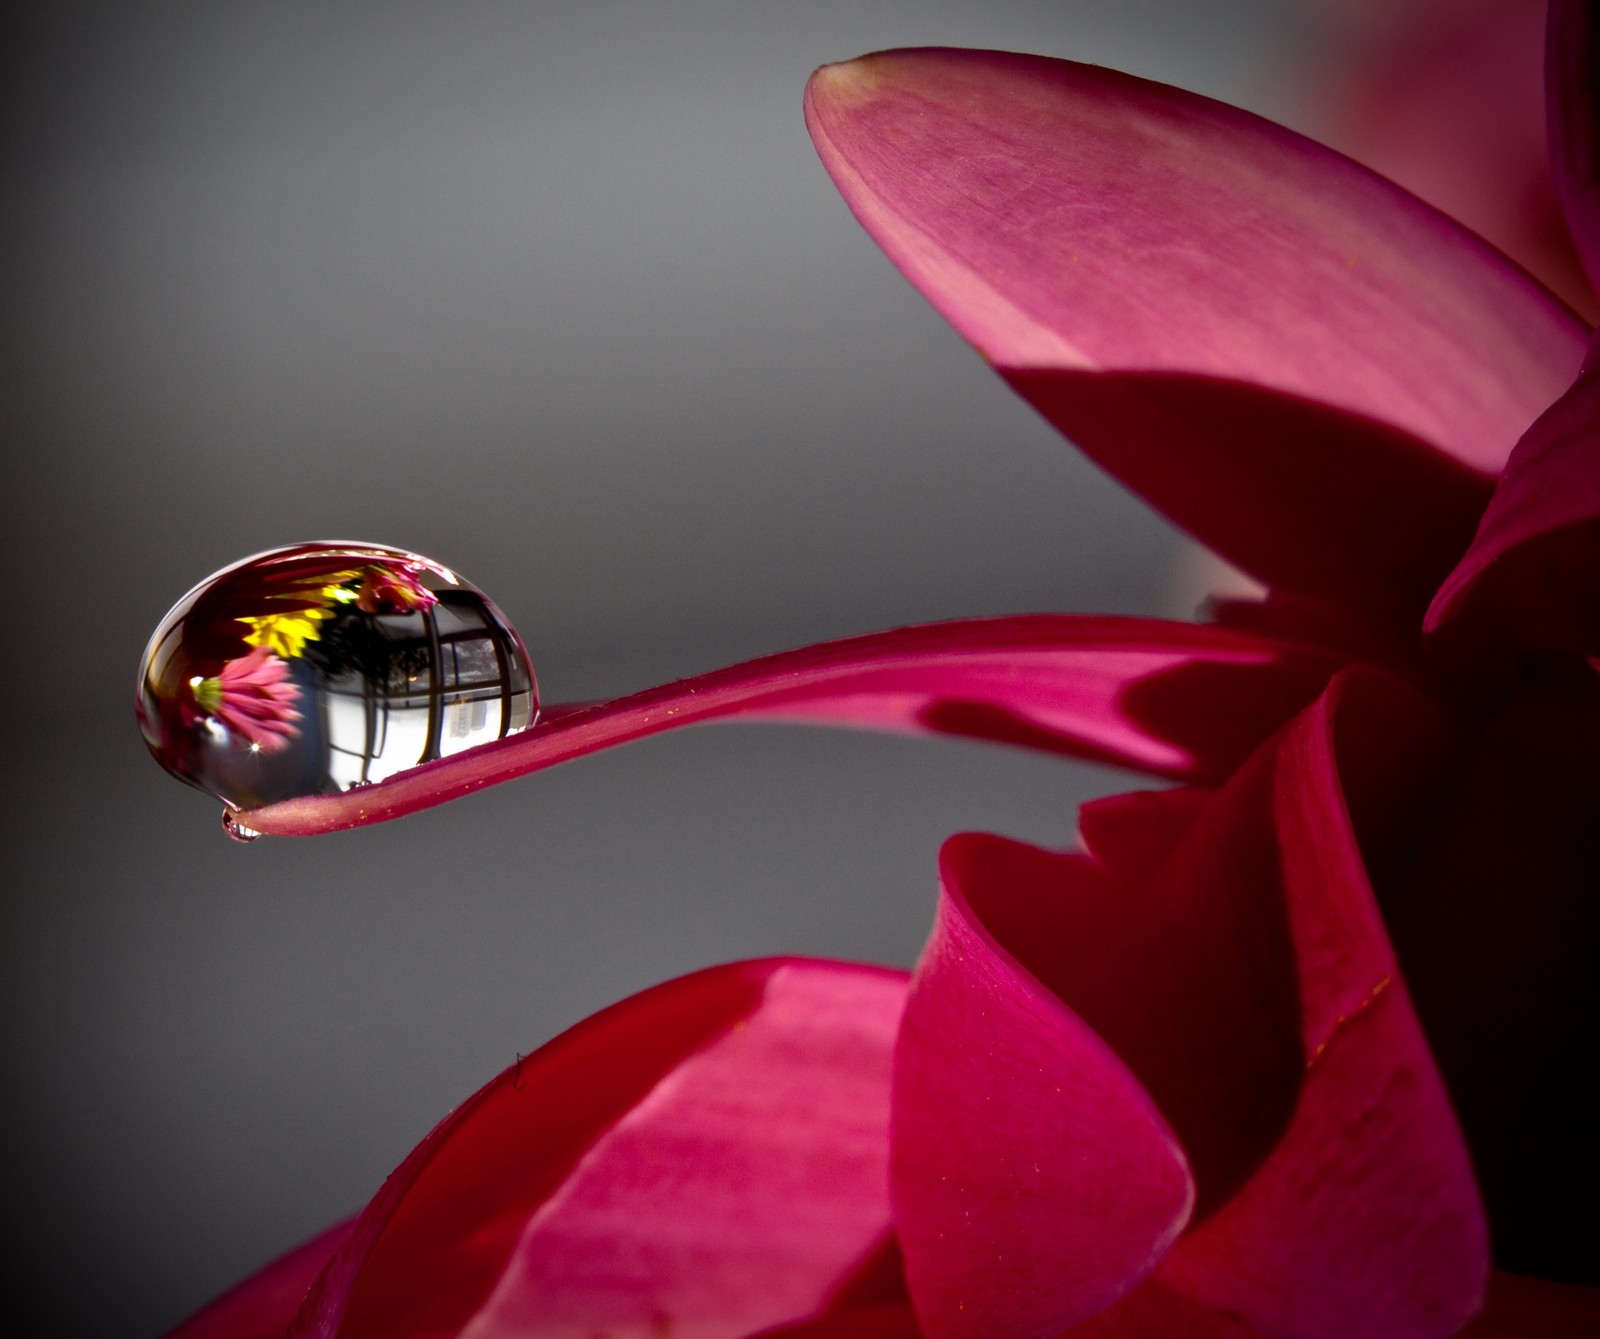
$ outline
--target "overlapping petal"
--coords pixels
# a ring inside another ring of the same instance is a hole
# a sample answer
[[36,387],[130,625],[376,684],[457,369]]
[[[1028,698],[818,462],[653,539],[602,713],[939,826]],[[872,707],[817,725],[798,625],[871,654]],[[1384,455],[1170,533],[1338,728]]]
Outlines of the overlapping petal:
[[1438,1336],[1453,1334],[1480,1306],[1488,1268],[1487,1227],[1463,1140],[1388,939],[1372,886],[1402,862],[1442,770],[1452,762],[1457,728],[1444,710],[1392,680],[1367,671],[1347,671],[1320,701],[1238,774],[1170,862],[1211,876],[1195,896],[1227,903],[1225,880],[1240,852],[1255,877],[1268,876],[1280,899],[1293,947],[1304,1070],[1288,1127],[1238,1191],[1182,1240],[1157,1273],[1163,1283],[1266,1334],[1323,1339],[1349,1335]]
[[581,755],[681,726],[716,720],[771,720],[958,735],[1036,747],[1182,779],[1223,776],[1264,736],[1316,695],[1337,662],[1326,652],[1208,626],[1127,618],[1039,615],[934,624],[848,639],[763,658],[595,706],[555,712],[531,731],[401,773],[388,782],[338,795],[295,799],[249,812],[249,827],[283,836],[321,832],[394,818]]
[[[977,835],[951,839],[941,859],[943,894],[935,929],[915,975],[895,1062],[892,1191],[909,1285],[925,1330],[936,1339],[1003,1339],[1052,1333],[1113,1303],[1151,1270],[1188,1220],[1195,1196],[1184,1153],[1148,1094],[1110,1047],[1016,956],[985,922],[993,915],[1031,918],[1030,930],[1051,936],[1040,952],[1095,934],[1120,891],[1083,864],[1066,866],[1097,886],[1063,892],[1050,856]],[[999,914],[984,903],[1003,898]]]
[[1103,69],[1004,53],[927,50],[885,52],[818,71],[807,93],[807,118],[822,158],[854,212],[898,266],[1008,380],[1078,444],[1204,541],[1267,582],[1362,609],[1370,619],[1416,616],[1469,537],[1491,476],[1535,416],[1570,383],[1583,353],[1583,325],[1505,258],[1411,196],[1331,151],[1228,106]]
[[1506,668],[1529,649],[1560,649],[1600,656],[1600,372],[1593,353],[1577,383],[1533,424],[1510,457],[1470,548],[1439,590],[1428,611],[1425,627],[1439,648],[1461,670],[1481,672],[1488,667]]
[[[893,1184],[909,1284],[924,1325],[934,1335],[1034,1335],[1075,1322],[1117,1301],[1152,1270],[1162,1295],[1118,1305],[1099,1324],[1111,1336],[1192,1311],[1223,1335],[1234,1325],[1288,1338],[1451,1335],[1479,1306],[1488,1264],[1486,1228],[1463,1142],[1400,976],[1368,879],[1368,861],[1384,870],[1455,740],[1449,717],[1394,680],[1349,673],[1220,790],[1119,798],[1084,824],[1094,856],[1053,855],[996,838],[956,838],[947,849],[941,922],[914,980],[896,1063]],[[1192,1166],[1198,1221],[1178,1238],[1189,1209],[1164,1179]],[[1142,828],[1153,850],[1140,852],[1128,838]],[[1367,743],[1381,731],[1388,747],[1380,756]]]
[[720,967],[660,986],[590,1019],[493,1081],[442,1123],[391,1177],[321,1276],[292,1332],[296,1336],[548,1335],[737,1336],[813,1318],[881,1255],[889,1230],[886,1165],[890,1053],[903,1002],[903,973],[798,959]]

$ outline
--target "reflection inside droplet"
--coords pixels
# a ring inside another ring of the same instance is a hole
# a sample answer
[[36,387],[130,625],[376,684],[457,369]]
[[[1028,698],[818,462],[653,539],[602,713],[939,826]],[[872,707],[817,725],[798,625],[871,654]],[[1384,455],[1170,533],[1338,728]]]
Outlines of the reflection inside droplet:
[[290,546],[240,561],[200,584],[173,607],[154,632],[141,665],[136,710],[144,737],[155,758],[172,774],[225,802],[224,827],[244,841],[256,836],[233,813],[294,797],[343,791],[520,731],[537,717],[537,689],[527,654],[511,625],[482,593],[433,560],[379,545],[328,542]]

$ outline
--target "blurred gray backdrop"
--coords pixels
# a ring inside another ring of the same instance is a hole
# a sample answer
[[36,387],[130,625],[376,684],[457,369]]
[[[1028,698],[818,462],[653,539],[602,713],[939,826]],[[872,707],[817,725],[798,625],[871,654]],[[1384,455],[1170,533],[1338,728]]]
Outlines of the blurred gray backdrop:
[[276,1252],[360,1206],[434,1120],[495,1072],[591,1011],[658,980],[722,959],[794,951],[910,964],[930,923],[940,838],[967,827],[1064,844],[1077,802],[1126,778],[993,748],[745,726],[688,731],[561,768],[398,824],[316,840],[225,841],[214,802],[171,781],[146,756],[130,714],[136,663],[152,625],[193,582],[244,553],[311,537],[371,539],[427,552],[482,585],[522,629],[548,701],[611,695],[771,650],[907,622],[1029,610],[1170,612],[1175,540],[1036,420],[902,282],[849,216],[814,157],[799,114],[802,83],[815,64],[894,44],[988,45],[1096,60],[1293,118],[1297,17],[1273,0],[573,4],[51,5],[6,41],[5,542],[9,572],[3,1000],[7,1299],[59,1335],[153,1336]]

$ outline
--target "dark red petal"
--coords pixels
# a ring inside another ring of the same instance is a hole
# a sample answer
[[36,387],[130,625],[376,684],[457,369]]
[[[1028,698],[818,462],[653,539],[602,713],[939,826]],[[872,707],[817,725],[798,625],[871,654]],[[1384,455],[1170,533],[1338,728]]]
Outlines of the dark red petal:
[[901,1007],[904,977],[886,970],[797,959],[715,968],[643,993],[585,1022],[492,1082],[437,1128],[387,1182],[319,1283],[295,1334],[391,1339],[453,1333],[474,1322],[486,1333],[526,1331],[652,1335],[670,1329],[730,1338],[817,1315],[875,1252],[888,1230],[887,1139],[890,1052]]
[[1591,1339],[1600,1332],[1600,1289],[1551,1282],[1497,1271],[1491,1275],[1485,1311],[1462,1332],[1461,1339]]
[[1592,0],[1550,0],[1546,52],[1546,88],[1548,124],[1557,189],[1571,233],[1592,284],[1600,289],[1600,96],[1595,85],[1600,63],[1600,26]]
[[1148,1279],[1121,1301],[1067,1331],[1060,1339],[1263,1339],[1236,1317],[1223,1312],[1209,1309],[1161,1282],[1159,1278]]
[[[1048,1334],[1114,1302],[1151,1270],[1188,1219],[1193,1191],[1181,1149],[1141,1085],[1090,1028],[992,936],[969,897],[1005,896],[1019,911],[1038,895],[1065,926],[1079,926],[1091,939],[1116,883],[1098,876],[1086,861],[1062,866],[1055,857],[994,838],[967,835],[947,842],[941,861],[943,893],[934,933],[915,974],[895,1061],[891,1172],[896,1222],[905,1253],[907,1281],[924,1329],[931,1335],[992,1339]],[[1081,886],[1062,879],[1061,870],[1086,874]],[[1072,938],[1060,928],[1051,945]]]
[[[1304,1074],[1290,1120],[1280,1139],[1233,1197],[1189,1233],[1162,1265],[1157,1277],[1208,1308],[1235,1316],[1262,1333],[1292,1339],[1341,1339],[1348,1335],[1439,1336],[1453,1334],[1480,1306],[1488,1263],[1486,1228],[1463,1141],[1397,967],[1369,882],[1368,863],[1387,872],[1449,759],[1456,732],[1442,712],[1410,690],[1370,672],[1348,671],[1264,753],[1270,774],[1241,773],[1218,800],[1242,847],[1256,848],[1245,869],[1253,878],[1273,871],[1294,953]],[[1173,866],[1193,857],[1196,844],[1213,845],[1214,894],[1227,906],[1225,836],[1203,821],[1173,855]]]
[[761,1331],[750,1339],[921,1339],[923,1332],[908,1301],[831,1313],[808,1321]]
[[1519,652],[1532,648],[1562,649],[1600,655],[1600,372],[1595,351],[1578,382],[1531,427],[1515,449],[1496,488],[1471,547],[1437,593],[1424,625],[1439,653],[1462,666],[1510,668]]
[[408,770],[385,782],[339,795],[295,799],[248,812],[249,827],[287,836],[328,831],[394,818],[517,776],[668,729],[713,720],[776,721],[956,735],[1035,747],[1183,779],[1220,777],[1320,690],[1335,664],[1331,656],[1265,637],[1200,625],[1135,619],[1035,615],[911,627],[785,652],[590,707],[561,712],[522,734]]
[[1067,436],[1140,495],[1231,562],[1271,586],[1320,600],[1410,640],[1439,583],[1469,542],[1492,490],[1488,478],[1391,425],[1246,383],[1168,373],[1026,369],[1003,371],[1009,383]]
[[168,1335],[166,1339],[283,1339],[312,1285],[351,1230],[352,1220],[338,1224],[271,1263],[205,1307]]
[[1130,792],[1097,799],[1081,806],[1079,820],[1080,837],[1089,854],[1101,865],[1139,887],[1149,882],[1166,862],[1175,846],[1189,831],[1211,801],[1212,793],[1195,787],[1160,791]]
[[1437,794],[1437,814],[1415,833],[1410,863],[1386,883],[1385,910],[1408,981],[1467,1134],[1488,1210],[1497,1266],[1525,1273],[1600,1285],[1600,1088],[1593,1069],[1600,1046],[1600,679],[1587,664],[1555,661],[1525,665],[1523,681],[1485,724]]

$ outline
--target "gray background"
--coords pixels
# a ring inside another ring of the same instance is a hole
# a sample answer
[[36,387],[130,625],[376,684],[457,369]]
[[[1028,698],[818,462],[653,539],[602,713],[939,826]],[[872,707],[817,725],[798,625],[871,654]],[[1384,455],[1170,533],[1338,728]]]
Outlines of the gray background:
[[1058,844],[1071,839],[1075,803],[1124,777],[977,746],[729,726],[679,734],[581,762],[398,824],[316,840],[229,844],[211,801],[168,780],[146,757],[129,712],[137,657],[154,622],[192,582],[246,552],[329,535],[400,544],[438,557],[484,587],[524,631],[548,701],[609,695],[787,646],[914,621],[1039,609],[1171,612],[1176,542],[1032,417],[907,287],[854,224],[813,156],[799,110],[812,66],[882,46],[939,43],[1027,49],[1112,64],[1295,119],[1294,70],[1306,33],[1272,2],[695,3],[52,6],[6,43],[5,541],[8,567],[6,878],[1,924],[8,1300],[58,1334],[151,1336],[271,1255],[361,1204],[434,1119],[509,1062],[592,1010],[655,981],[718,960],[787,951],[911,963],[929,923],[941,836],[973,826]]

